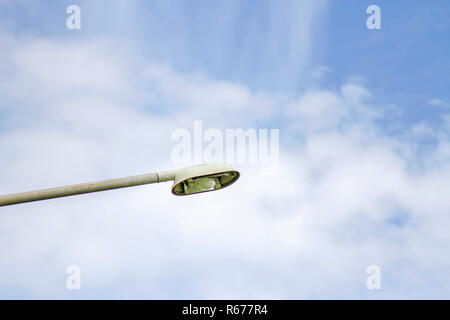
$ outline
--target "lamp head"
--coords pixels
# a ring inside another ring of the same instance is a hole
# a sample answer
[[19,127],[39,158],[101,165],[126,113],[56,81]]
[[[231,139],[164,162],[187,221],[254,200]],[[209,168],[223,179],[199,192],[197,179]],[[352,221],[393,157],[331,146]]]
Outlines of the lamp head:
[[172,190],[173,195],[185,195],[198,193],[217,190],[228,186],[235,182],[240,176],[239,172],[234,169],[229,165],[224,163],[216,163],[212,164],[203,164],[184,168],[179,170],[176,174]]

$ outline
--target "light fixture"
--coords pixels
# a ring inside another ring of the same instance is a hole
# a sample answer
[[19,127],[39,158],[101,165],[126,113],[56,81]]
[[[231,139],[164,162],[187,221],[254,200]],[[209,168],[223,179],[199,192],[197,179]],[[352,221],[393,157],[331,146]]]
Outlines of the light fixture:
[[229,186],[239,178],[240,173],[227,164],[220,163],[218,164],[203,164],[180,169],[176,174],[171,192],[175,195],[185,195],[210,191],[217,190]]
[[204,164],[192,166],[180,169],[120,178],[53,188],[0,196],[0,206],[4,206],[22,203],[62,197],[108,190],[147,184],[170,181],[174,181],[172,192],[175,195],[187,195],[217,190],[227,187],[236,181],[240,176],[239,172],[234,169],[229,165],[224,163],[216,163],[212,164]]

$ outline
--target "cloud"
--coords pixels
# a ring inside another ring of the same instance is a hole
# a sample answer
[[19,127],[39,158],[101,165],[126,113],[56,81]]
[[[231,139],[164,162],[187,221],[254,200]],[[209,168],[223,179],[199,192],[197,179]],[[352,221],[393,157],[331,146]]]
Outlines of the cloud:
[[146,78],[158,92],[159,103],[169,107],[165,109],[173,116],[188,115],[193,119],[202,119],[217,126],[222,127],[226,124],[236,124],[240,125],[268,118],[276,112],[274,97],[270,94],[254,92],[244,85],[225,81],[210,79],[204,75],[198,74],[191,74],[183,75],[175,73],[167,66],[149,65],[144,72]]
[[314,69],[313,70],[311,73],[312,78],[316,80],[322,80],[327,74],[331,72],[331,70],[329,67],[325,66],[319,66]]
[[438,106],[443,104],[441,103],[443,103],[441,99],[437,98],[434,98],[429,100],[429,104],[431,105]]
[[371,97],[371,93],[363,86],[352,82],[348,82],[341,86],[339,91],[327,89],[312,89],[303,94],[301,97],[289,103],[286,108],[286,112],[287,116],[295,118],[297,120],[294,125],[298,128],[302,127],[308,130],[322,130],[337,129],[341,124],[355,120],[360,123],[364,121],[371,122],[376,119],[379,112],[374,106],[367,104],[368,99]]
[[439,98],[433,98],[428,101],[429,105],[433,106],[442,107],[446,108],[450,106],[450,104],[446,101],[443,100]]
[[[445,194],[450,187],[448,122],[436,127],[424,124],[396,135],[387,134],[378,121],[387,118],[385,106],[376,104],[368,87],[352,78],[336,88],[316,88],[286,98],[269,91],[255,91],[244,84],[213,78],[205,74],[184,73],[154,61],[143,60],[120,50],[111,50],[115,43],[105,38],[70,43],[60,40],[7,38],[1,67],[8,71],[0,80],[4,129],[0,134],[2,177],[0,191],[6,193],[140,173],[170,168],[171,131],[181,126],[191,127],[193,119],[204,120],[208,126],[245,128],[278,116],[281,136],[288,135],[280,150],[280,169],[277,175],[264,176],[253,166],[241,166],[242,178],[232,187],[217,192],[189,197],[172,197],[169,184],[153,185],[1,208],[0,213],[0,296],[35,298],[356,298],[445,297],[449,295],[449,277],[445,271],[450,262],[448,230],[450,205]],[[366,290],[366,267],[372,264],[380,265],[382,272],[382,293]],[[66,289],[66,267],[79,264],[82,273],[81,290],[75,293]],[[425,133],[436,143],[426,146],[416,136]]]

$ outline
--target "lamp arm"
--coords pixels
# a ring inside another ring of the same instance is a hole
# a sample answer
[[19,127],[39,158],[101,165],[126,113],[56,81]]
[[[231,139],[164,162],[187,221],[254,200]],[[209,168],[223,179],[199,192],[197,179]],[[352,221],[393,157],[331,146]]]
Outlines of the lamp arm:
[[119,178],[99,181],[72,185],[46,189],[32,191],[20,193],[11,194],[0,196],[0,207],[10,205],[21,203],[43,200],[62,197],[95,192],[141,185],[169,181],[175,179],[176,170],[171,170],[158,173],[152,173]]

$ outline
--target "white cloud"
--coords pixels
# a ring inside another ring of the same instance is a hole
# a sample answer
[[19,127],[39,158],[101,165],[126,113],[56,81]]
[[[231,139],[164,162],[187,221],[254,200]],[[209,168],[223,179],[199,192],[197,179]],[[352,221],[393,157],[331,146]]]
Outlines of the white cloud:
[[[448,273],[433,277],[449,265],[448,212],[450,208],[446,193],[450,189],[449,142],[447,128],[416,127],[412,134],[395,137],[386,135],[376,121],[384,116],[384,108],[374,104],[370,90],[361,83],[349,80],[337,90],[326,88],[310,90],[287,102],[269,92],[254,92],[244,85],[209,78],[205,75],[180,74],[166,66],[136,60],[119,51],[110,51],[112,44],[105,40],[70,44],[53,41],[8,39],[4,57],[8,76],[0,78],[2,107],[10,115],[4,120],[12,125],[0,133],[1,166],[3,173],[0,191],[6,193],[170,168],[171,131],[182,125],[192,126],[192,119],[209,121],[208,126],[246,127],[258,120],[269,120],[275,115],[283,118],[280,136],[287,134],[293,139],[302,138],[304,143],[283,145],[280,151],[280,172],[273,176],[261,176],[257,168],[241,166],[242,178],[232,187],[217,192],[188,197],[172,197],[169,184],[160,184],[1,208],[0,217],[0,297],[19,295],[28,297],[181,298],[322,298],[374,297],[375,293],[365,290],[366,267],[376,263],[382,268],[382,291],[376,297],[448,297],[450,290]],[[420,154],[399,151],[399,146],[416,151],[415,135],[431,131],[439,144],[426,155],[434,164],[416,172],[409,167],[423,160]],[[80,265],[82,274],[81,292],[70,292],[65,288],[66,268],[70,264]],[[406,214],[403,222],[392,222],[400,210]],[[142,73],[133,73],[139,63],[148,65]],[[159,115],[158,107],[167,112]]]
[[414,135],[421,136],[425,136],[434,135],[435,132],[431,126],[424,122],[420,122],[412,127],[412,132]]
[[434,106],[446,108],[449,108],[450,106],[450,102],[446,100],[439,98],[433,98],[428,101],[429,105]]
[[147,80],[152,82],[157,91],[160,98],[159,102],[167,106],[174,106],[170,113],[176,116],[185,116],[187,115],[193,119],[198,118],[206,119],[208,122],[220,127],[227,123],[236,125],[255,121],[265,119],[276,112],[273,98],[269,94],[261,93],[253,93],[246,86],[223,81],[217,81],[209,79],[203,75],[197,75],[193,74],[187,75],[176,74],[168,66],[159,66],[154,64],[148,66],[144,72]]
[[438,106],[442,105],[443,101],[441,99],[437,98],[433,98],[429,100],[429,104],[434,106]]
[[293,122],[293,127],[302,128],[309,130],[327,130],[331,129],[335,130],[344,123],[353,122],[364,123],[370,126],[372,121],[377,118],[382,111],[367,103],[371,97],[371,93],[363,86],[354,82],[349,82],[340,87],[340,91],[325,89],[311,89],[295,101],[287,104],[287,116],[294,117],[297,121]]
[[316,80],[320,80],[324,79],[327,74],[331,72],[331,70],[329,67],[325,66],[318,66],[311,72],[312,78]]

